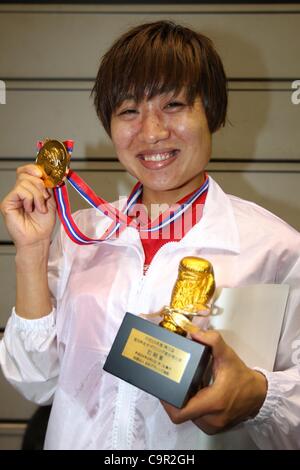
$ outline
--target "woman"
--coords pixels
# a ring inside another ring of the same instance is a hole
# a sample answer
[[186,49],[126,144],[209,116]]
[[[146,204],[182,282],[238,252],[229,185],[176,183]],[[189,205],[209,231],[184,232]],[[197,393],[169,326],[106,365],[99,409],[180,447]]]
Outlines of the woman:
[[[99,244],[77,247],[62,231],[49,246],[55,220],[55,202],[43,185],[41,170],[33,164],[19,168],[16,186],[2,202],[2,212],[16,248],[17,295],[15,308],[9,321],[1,347],[2,368],[8,380],[30,399],[42,404],[53,400],[45,447],[49,449],[189,449],[212,448],[299,448],[300,384],[298,372],[291,359],[291,343],[299,334],[300,237],[298,233],[276,217],[256,205],[224,194],[221,189],[205,172],[211,153],[211,135],[225,123],[227,103],[226,80],[221,61],[209,38],[170,22],[161,21],[136,27],[118,39],[102,60],[93,91],[96,110],[115,147],[120,163],[143,185],[139,201],[150,213],[149,231],[160,216],[162,204],[168,207],[188,202],[185,214],[191,214],[191,224],[178,236],[183,225],[183,215],[172,221],[168,239],[163,238],[161,229],[156,231],[160,236],[142,237],[135,228],[128,227],[116,237]],[[193,338],[212,347],[214,362],[214,383],[200,391],[180,411],[102,371],[102,367],[126,311],[136,314],[154,312],[168,304],[179,262],[186,254],[208,258],[214,266],[217,286],[236,286],[257,283],[288,283],[291,289],[289,303],[278,348],[274,372],[247,367],[216,331],[202,331]],[[107,221],[91,209],[78,212],[75,219],[83,232],[102,234]],[[211,442],[203,433],[214,434],[233,428]]]

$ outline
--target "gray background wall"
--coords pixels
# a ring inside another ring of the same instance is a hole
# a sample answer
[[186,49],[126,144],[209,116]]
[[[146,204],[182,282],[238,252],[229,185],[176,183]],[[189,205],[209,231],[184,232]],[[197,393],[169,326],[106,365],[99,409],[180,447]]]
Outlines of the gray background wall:
[[[229,124],[215,135],[213,157],[209,167],[210,172],[226,191],[259,203],[280,216],[299,230],[300,168],[300,105],[292,104],[292,81],[300,78],[300,5],[217,5],[167,5],[163,6],[89,5],[48,6],[32,5],[0,5],[0,79],[5,81],[7,90],[5,105],[0,104],[0,195],[1,199],[14,183],[16,166],[34,160],[36,140],[47,137],[75,139],[75,145],[72,166],[99,194],[110,200],[127,193],[132,183],[116,160],[113,148],[97,120],[89,95],[101,56],[114,39],[129,27],[139,23],[168,18],[198,29],[212,38],[223,59],[229,80]],[[35,407],[18,396],[0,375],[0,449],[18,448],[28,419]],[[0,325],[2,333],[14,301],[14,250],[1,220],[0,227]],[[82,207],[82,201],[73,195],[73,210]]]

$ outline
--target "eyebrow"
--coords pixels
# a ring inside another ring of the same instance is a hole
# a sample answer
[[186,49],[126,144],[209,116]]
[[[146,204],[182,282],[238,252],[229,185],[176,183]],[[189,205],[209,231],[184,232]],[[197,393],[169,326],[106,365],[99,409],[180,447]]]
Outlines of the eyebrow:
[[[125,94],[121,101],[116,105],[115,110],[115,111],[121,107],[126,101],[132,101],[136,102],[136,98],[133,94],[129,93],[128,93],[126,94]],[[160,94],[163,96],[168,97],[169,94],[171,99],[175,98],[174,99],[178,98],[182,91],[183,90],[181,90],[176,93],[175,94],[175,90],[171,91],[165,92]]]
[[126,94],[122,99],[123,100],[119,103],[121,104],[125,101],[129,100],[133,100],[135,101],[136,99],[134,95],[130,94]]

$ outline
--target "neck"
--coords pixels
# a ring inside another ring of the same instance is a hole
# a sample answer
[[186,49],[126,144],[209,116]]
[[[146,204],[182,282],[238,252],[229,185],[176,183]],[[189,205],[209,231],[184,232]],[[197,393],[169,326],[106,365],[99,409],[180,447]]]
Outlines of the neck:
[[144,186],[143,189],[142,203],[147,209],[149,215],[151,219],[155,219],[158,215],[177,202],[200,187],[204,183],[205,179],[204,171],[192,180],[180,187],[174,189],[163,191],[159,191],[153,190]]

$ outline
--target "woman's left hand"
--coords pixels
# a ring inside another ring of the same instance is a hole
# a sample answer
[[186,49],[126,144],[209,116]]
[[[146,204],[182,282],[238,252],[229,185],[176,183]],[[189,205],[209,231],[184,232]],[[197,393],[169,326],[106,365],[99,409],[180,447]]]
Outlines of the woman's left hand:
[[211,346],[213,358],[213,383],[197,392],[187,403],[181,410],[164,402],[162,403],[165,409],[173,423],[178,424],[191,420],[203,431],[208,434],[214,434],[230,428],[236,424],[248,419],[256,416],[260,409],[265,399],[267,391],[267,381],[264,375],[257,371],[250,369],[225,342],[220,334],[216,331],[208,330],[210,331],[202,331],[193,335],[193,339],[203,344]]

